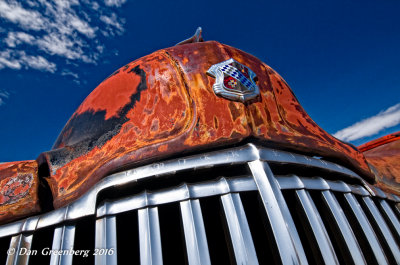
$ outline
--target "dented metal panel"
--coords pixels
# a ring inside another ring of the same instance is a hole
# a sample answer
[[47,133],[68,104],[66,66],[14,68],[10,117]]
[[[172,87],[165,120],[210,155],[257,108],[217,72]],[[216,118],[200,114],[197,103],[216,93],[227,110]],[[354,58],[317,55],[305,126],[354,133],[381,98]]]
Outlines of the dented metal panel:
[[[317,126],[303,109],[286,83],[276,72],[256,58],[237,49],[215,42],[206,42],[186,44],[158,51],[135,61],[121,68],[100,84],[85,100],[67,123],[57,140],[52,151],[43,153],[38,161],[45,161],[50,168],[49,184],[52,191],[56,208],[63,206],[79,197],[102,178],[109,174],[137,164],[165,158],[178,153],[189,152],[234,144],[249,138],[276,148],[282,148],[324,157],[349,167],[370,181],[374,179],[363,156],[357,149],[334,138]],[[256,82],[261,95],[252,101],[244,103],[236,102],[216,96],[213,91],[214,77],[207,75],[207,71],[212,65],[225,61],[231,58],[250,69],[258,76]]]
[[9,162],[0,164],[0,223],[4,223],[27,216],[35,214],[40,212],[40,208],[38,196],[38,192],[39,182],[37,172],[38,174],[38,169],[36,161],[22,161],[18,162]]

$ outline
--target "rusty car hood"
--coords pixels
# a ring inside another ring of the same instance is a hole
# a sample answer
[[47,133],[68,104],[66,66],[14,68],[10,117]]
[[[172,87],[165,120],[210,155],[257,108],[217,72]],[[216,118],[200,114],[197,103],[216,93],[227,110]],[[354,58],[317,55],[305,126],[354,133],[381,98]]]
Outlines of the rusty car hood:
[[[55,142],[53,150],[42,153],[38,160],[40,164],[46,164],[50,170],[47,177],[54,199],[55,208],[63,206],[76,199],[101,179],[111,173],[142,163],[167,158],[168,156],[236,144],[251,139],[272,147],[320,156],[327,160],[338,162],[350,168],[371,182],[374,178],[362,154],[356,148],[333,137],[320,128],[306,113],[285,81],[270,67],[255,57],[235,48],[212,41],[182,45],[160,50],[123,66],[100,84],[83,102],[72,116]],[[214,77],[207,74],[209,67],[232,58],[252,70],[258,76],[257,84],[260,90],[260,97],[250,102],[245,103],[229,100],[218,96],[213,92]]]

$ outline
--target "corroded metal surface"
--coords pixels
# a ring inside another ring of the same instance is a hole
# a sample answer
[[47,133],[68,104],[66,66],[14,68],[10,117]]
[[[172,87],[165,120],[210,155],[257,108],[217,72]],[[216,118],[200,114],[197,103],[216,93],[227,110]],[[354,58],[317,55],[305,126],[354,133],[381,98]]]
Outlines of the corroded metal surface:
[[400,195],[400,138],[395,141],[390,141],[389,143],[383,144],[364,152],[364,154],[373,171],[375,174],[376,181],[376,185],[382,189],[388,192],[393,193]]
[[[334,138],[317,126],[305,112],[286,83],[276,72],[256,58],[237,49],[215,42],[203,42],[182,45],[158,51],[135,61],[121,68],[100,84],[85,100],[67,123],[56,142],[52,151],[43,153],[38,161],[47,161],[50,170],[49,183],[53,194],[55,207],[60,207],[80,196],[99,180],[109,174],[137,164],[162,159],[168,156],[234,144],[247,139],[254,139],[270,146],[321,156],[326,159],[342,163],[372,181],[373,177],[363,156],[358,150]],[[224,99],[215,95],[213,91],[214,78],[206,74],[210,66],[231,58],[250,68],[256,73],[261,94],[259,98],[245,104]]]
[[37,174],[38,170],[36,161],[22,161],[20,162],[12,162],[0,164],[0,224],[21,218],[26,216],[35,214],[40,212],[40,209],[38,195],[38,191],[39,183]]
[[400,140],[400,132],[396,132],[379,138],[366,143],[357,147],[362,152],[364,152],[379,146],[395,141]]

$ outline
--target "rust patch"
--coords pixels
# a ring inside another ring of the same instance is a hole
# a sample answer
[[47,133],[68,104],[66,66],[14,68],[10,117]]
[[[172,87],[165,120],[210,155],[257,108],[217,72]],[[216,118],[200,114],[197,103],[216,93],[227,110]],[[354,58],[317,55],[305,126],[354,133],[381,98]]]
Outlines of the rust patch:
[[26,216],[32,215],[40,212],[40,208],[38,196],[38,190],[39,182],[37,174],[38,167],[36,161],[22,161],[18,162],[12,162],[0,164],[0,224],[8,222],[22,218]]

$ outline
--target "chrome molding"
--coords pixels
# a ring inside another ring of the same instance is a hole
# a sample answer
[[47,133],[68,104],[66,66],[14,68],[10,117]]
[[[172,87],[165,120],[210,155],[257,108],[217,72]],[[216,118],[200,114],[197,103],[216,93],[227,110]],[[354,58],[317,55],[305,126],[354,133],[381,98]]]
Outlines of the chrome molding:
[[338,202],[333,194],[329,191],[322,191],[322,197],[327,206],[331,213],[331,215],[336,223],[337,227],[340,232],[344,242],[347,247],[349,253],[354,264],[367,264],[362,253],[360,247],[350,226]]
[[235,254],[236,264],[258,265],[258,261],[255,249],[249,227],[242,203],[238,193],[233,194],[226,194],[221,196],[221,199],[223,206],[229,230],[231,241],[233,248]]
[[158,207],[151,207],[138,210],[139,235],[140,249],[140,261],[141,265],[163,265],[161,242],[158,211]]
[[398,196],[388,196],[378,188],[372,187],[354,172],[337,164],[319,159],[278,150],[261,147],[251,144],[246,144],[244,146],[207,153],[159,163],[152,164],[121,172],[113,174],[101,180],[84,195],[76,201],[62,208],[37,216],[32,217],[4,225],[0,227],[0,237],[16,234],[23,232],[32,232],[38,229],[61,223],[68,220],[72,220],[96,214],[96,205],[97,195],[102,191],[112,187],[116,187],[135,182],[139,180],[154,177],[162,177],[168,174],[174,174],[180,171],[191,169],[194,170],[221,165],[243,164],[248,162],[260,160],[261,161],[288,164],[300,165],[322,169],[330,172],[342,174],[359,181],[362,186],[354,188],[349,184],[350,189],[359,190],[369,196],[374,196],[378,194],[399,203],[400,199]]
[[363,197],[363,202],[367,207],[371,216],[373,217],[373,221],[375,221],[378,228],[383,236],[397,263],[398,264],[400,264],[400,250],[389,228],[384,220],[383,216],[381,214],[373,201],[370,197]]
[[[137,209],[138,216],[140,264],[150,265],[163,263],[161,238],[158,208],[168,203],[179,203],[188,265],[211,265],[211,260],[200,202],[204,197],[218,196],[225,216],[228,237],[231,241],[233,256],[237,264],[259,264],[255,244],[252,237],[252,224],[248,223],[245,211],[240,194],[244,192],[258,192],[278,251],[278,257],[282,264],[308,264],[307,256],[291,212],[287,204],[284,193],[289,191],[303,215],[301,221],[305,220],[316,243],[316,248],[325,264],[339,264],[339,256],[328,234],[329,230],[317,209],[320,205],[315,200],[314,194],[319,194],[331,215],[348,253],[348,259],[357,264],[366,264],[362,250],[352,230],[352,226],[358,226],[378,264],[390,264],[380,240],[382,236],[396,262],[400,265],[400,251],[398,243],[400,239],[400,197],[385,193],[378,188],[372,187],[352,171],[339,165],[319,159],[247,144],[243,146],[149,165],[111,175],[101,180],[82,197],[66,207],[50,212],[5,225],[0,227],[0,237],[12,236],[10,247],[30,249],[35,230],[55,225],[52,249],[66,250],[74,247],[75,231],[74,223],[80,218],[87,216],[96,216],[96,232],[95,245],[96,249],[114,249],[112,255],[99,255],[95,257],[95,264],[117,264],[117,214]],[[97,194],[107,189],[135,183],[139,180],[166,178],[185,170],[188,174],[187,181],[192,182],[153,191],[145,190],[139,193],[112,200],[97,201]],[[221,177],[208,181],[192,179],[191,171],[222,165],[228,166],[238,164],[248,169],[247,175]],[[305,177],[293,174],[289,175],[274,175],[270,163],[286,165],[288,164],[320,169],[318,172],[323,172],[340,174],[343,180],[328,180],[323,176]],[[71,265],[73,255],[52,255],[50,264]],[[9,255],[6,264],[27,264],[29,256]],[[340,203],[344,203],[350,213],[345,214]],[[348,214],[355,215],[354,222],[350,224]],[[352,184],[347,185],[346,176]]]
[[24,235],[26,234],[21,234],[19,235],[13,236],[11,240],[9,249],[13,249],[14,253],[7,255],[7,259],[6,264],[9,265],[26,265],[28,264],[30,255],[20,255],[22,249],[25,253],[25,251],[27,251],[26,253],[31,250],[32,240],[33,236],[32,234]]
[[361,207],[361,206],[353,194],[348,193],[344,195],[345,199],[354,214],[356,220],[358,224],[362,229],[360,229],[364,235],[378,263],[382,265],[389,264],[384,253],[382,248],[374,231],[367,217]]
[[193,200],[187,200],[180,202],[182,220],[184,231],[185,236],[186,248],[188,255],[189,265],[211,265],[208,247],[203,219],[200,204],[198,198]]
[[319,250],[321,256],[325,264],[330,265],[339,265],[335,252],[325,227],[320,216],[312,199],[308,192],[304,190],[297,190],[296,193],[297,198],[312,230],[312,234],[316,240]]
[[[75,226],[73,225],[64,225],[66,226],[62,226],[55,228],[54,233],[52,248],[52,250],[68,250],[73,249],[74,245],[75,233]],[[50,261],[50,265],[72,265],[73,255],[57,255],[56,253],[52,253]]]
[[259,160],[249,162],[250,171],[251,170],[266,211],[278,249],[282,263],[285,264],[302,264],[301,260],[307,264],[306,259],[301,259],[300,255],[305,257],[304,251],[301,246],[296,245],[292,235],[297,234],[294,227],[288,227],[289,225],[284,218],[284,214],[278,202],[281,198],[281,192],[273,176],[272,171],[266,163],[263,163]]
[[117,264],[117,235],[116,216],[107,216],[96,220],[95,248],[99,250],[103,249],[109,252],[107,255],[95,255],[95,264],[100,265],[107,265]]

